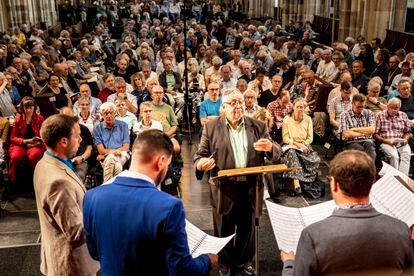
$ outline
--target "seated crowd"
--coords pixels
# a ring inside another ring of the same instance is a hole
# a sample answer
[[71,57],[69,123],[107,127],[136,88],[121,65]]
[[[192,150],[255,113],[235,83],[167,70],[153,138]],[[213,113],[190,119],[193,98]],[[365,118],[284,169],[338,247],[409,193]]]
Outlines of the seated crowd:
[[[244,115],[266,122],[272,140],[282,146],[281,162],[301,169],[284,173],[282,177],[291,183],[291,195],[297,195],[313,187],[312,183],[318,183],[320,157],[313,146],[316,139],[320,143],[339,143],[341,148],[363,151],[374,160],[384,160],[406,175],[410,174],[412,149],[414,145],[412,135],[414,124],[414,53],[405,53],[404,48],[394,53],[380,47],[381,41],[376,37],[370,43],[363,37],[356,41],[351,37],[328,46],[314,43],[311,24],[282,27],[269,20],[262,26],[231,21],[227,19],[228,9],[212,11],[206,15],[198,9],[193,10],[194,18],[190,20],[186,41],[184,37],[184,23],[178,3],[173,11],[137,13],[132,4],[128,20],[124,18],[124,28],[119,49],[110,38],[107,16],[98,16],[98,24],[88,32],[77,25],[64,28],[58,37],[50,37],[37,28],[15,27],[11,33],[0,37],[0,136],[1,160],[8,163],[8,189],[18,186],[20,172],[33,171],[47,148],[40,137],[40,129],[44,120],[51,114],[58,113],[75,117],[80,126],[81,144],[72,161],[75,170],[84,184],[91,167],[102,168],[103,183],[121,173],[131,157],[131,148],[137,135],[148,129],[160,129],[171,140],[173,157],[179,157],[181,149],[181,131],[190,124],[199,123],[201,128],[224,114],[223,105],[228,94],[242,93],[240,103],[245,109]],[[113,14],[110,18],[111,25],[122,21]],[[269,187],[270,197],[277,196],[277,188]],[[329,95],[322,95],[326,90],[327,86]]]
[[[345,149],[361,149],[375,159],[379,153],[393,166],[406,174],[410,172],[411,136],[414,114],[414,104],[412,96],[414,69],[414,53],[405,54],[404,48],[393,54],[380,47],[380,41],[377,37],[370,43],[360,37],[357,43],[351,36],[343,42],[335,41],[329,47],[314,43],[311,26],[289,25],[285,30],[269,21],[258,27],[213,17],[212,25],[205,24],[208,18],[191,19],[187,38],[184,42],[183,18],[167,16],[161,19],[154,17],[139,17],[140,21],[126,20],[119,50],[109,38],[109,30],[106,17],[100,17],[97,25],[87,34],[76,25],[62,30],[59,37],[45,37],[45,33],[34,27],[15,28],[1,39],[0,90],[0,111],[2,115],[2,144],[8,155],[10,183],[16,182],[16,171],[27,161],[32,171],[45,149],[38,137],[45,110],[37,107],[38,97],[47,96],[55,113],[71,111],[88,131],[86,141],[93,141],[93,147],[73,162],[92,164],[95,159],[102,163],[104,182],[122,171],[123,166],[127,161],[132,138],[146,128],[161,128],[173,140],[175,156],[180,152],[180,123],[187,120],[184,92],[187,76],[191,99],[200,93],[201,104],[193,101],[195,114],[189,114],[193,122],[199,119],[201,125],[221,115],[222,97],[235,89],[244,94],[246,111],[245,115],[267,121],[272,138],[280,144],[289,145],[281,160],[291,165],[302,165],[304,169],[284,176],[293,179],[294,186],[300,193],[299,182],[314,182],[317,178],[319,156],[311,147],[314,135],[319,141],[339,139]],[[319,94],[322,86],[332,86],[326,103]],[[87,166],[78,170],[84,180]],[[186,59],[189,70],[185,77],[184,64]],[[6,135],[10,124],[12,128],[10,138]]]

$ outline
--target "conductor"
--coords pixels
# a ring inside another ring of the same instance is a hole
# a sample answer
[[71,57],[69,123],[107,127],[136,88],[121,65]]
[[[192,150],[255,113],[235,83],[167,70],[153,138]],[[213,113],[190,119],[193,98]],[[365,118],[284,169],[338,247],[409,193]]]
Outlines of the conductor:
[[[256,176],[250,176],[223,178],[218,181],[212,179],[220,170],[250,167],[264,165],[265,157],[276,162],[280,156],[281,149],[279,145],[271,141],[269,135],[267,127],[263,122],[244,116],[244,97],[240,92],[236,91],[224,96],[223,103],[224,115],[205,124],[198,150],[194,157],[197,178],[201,179],[204,171],[211,171],[209,180],[215,235],[219,237],[226,237],[236,232],[235,243],[229,243],[220,254],[220,275],[228,275],[241,272],[250,276],[255,273],[252,267],[251,262],[255,252],[254,223],[256,203],[255,196],[256,181],[259,185],[259,198],[263,198],[263,184]],[[258,205],[261,213],[262,205],[261,199]]]

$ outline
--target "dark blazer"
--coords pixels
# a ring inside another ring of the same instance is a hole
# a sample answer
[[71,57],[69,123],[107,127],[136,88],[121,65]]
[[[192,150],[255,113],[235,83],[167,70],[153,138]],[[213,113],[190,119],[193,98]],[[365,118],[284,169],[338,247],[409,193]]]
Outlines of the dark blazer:
[[292,261],[286,262],[284,266],[283,275],[400,275],[403,271],[410,275],[414,274],[407,272],[414,265],[413,248],[410,238],[410,231],[407,225],[402,221],[380,213],[371,207],[361,209],[336,209],[331,216],[319,222],[312,224],[304,229],[301,235],[297,249],[297,254],[291,271]]
[[[230,141],[229,134],[226,124],[227,121],[222,115],[215,120],[207,122],[203,129],[202,136],[200,141],[198,151],[195,153],[194,160],[195,165],[203,157],[208,157],[215,151],[214,157],[216,166],[210,173],[210,183],[212,205],[217,208],[218,213],[225,214],[230,211],[236,198],[236,190],[234,182],[233,184],[234,179],[223,179],[219,182],[211,180],[211,177],[216,177],[219,170],[230,169],[235,169],[235,161],[233,152]],[[248,144],[247,163],[247,167],[251,167],[264,165],[264,161],[265,153],[257,151],[253,148],[253,143],[262,138],[266,138],[270,139],[269,133],[266,124],[250,117],[244,116]],[[272,152],[268,153],[269,157],[273,162],[279,160],[281,149],[277,143],[274,143]],[[256,176],[246,178],[253,190],[255,188]],[[252,198],[252,207],[255,206],[254,192]],[[202,176],[198,170],[198,176]],[[264,192],[262,188],[260,192]]]
[[[172,72],[173,76],[174,74],[175,82],[174,91],[177,92],[181,92],[181,78],[179,74],[175,72]],[[164,71],[159,77],[159,83],[164,89],[165,92],[167,88],[166,74],[165,69]]]
[[152,182],[142,178],[130,177],[125,172],[116,177],[112,184],[103,185],[90,190],[86,193],[83,206],[85,234],[90,255],[101,263],[102,275],[208,275],[210,267],[210,258],[205,254],[193,259],[189,252],[187,238],[185,230],[185,216],[182,201],[176,198],[158,190]]

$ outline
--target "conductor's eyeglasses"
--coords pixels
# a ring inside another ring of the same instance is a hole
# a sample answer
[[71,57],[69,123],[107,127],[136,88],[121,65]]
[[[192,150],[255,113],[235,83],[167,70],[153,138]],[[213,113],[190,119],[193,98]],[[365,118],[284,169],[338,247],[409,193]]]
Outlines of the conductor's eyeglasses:
[[233,100],[229,102],[224,102],[227,104],[233,107],[235,107],[239,105],[242,106],[244,106],[244,101],[238,100]]

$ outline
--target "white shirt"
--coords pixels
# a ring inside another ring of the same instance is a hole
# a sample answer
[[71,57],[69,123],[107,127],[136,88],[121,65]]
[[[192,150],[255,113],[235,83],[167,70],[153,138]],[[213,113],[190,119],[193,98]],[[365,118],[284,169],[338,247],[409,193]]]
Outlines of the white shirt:
[[163,131],[163,129],[162,125],[159,121],[153,120],[151,122],[151,126],[148,127],[143,125],[142,120],[135,124],[133,128],[133,132],[137,135],[144,131],[144,130],[153,129],[157,129]]
[[130,178],[139,179],[150,182],[151,183],[155,186],[155,184],[153,180],[149,177],[148,176],[138,172],[128,171],[130,170],[124,170],[126,171],[122,171],[121,173],[107,181],[108,182],[103,183],[103,185],[112,184],[118,176],[119,177],[125,177]]

